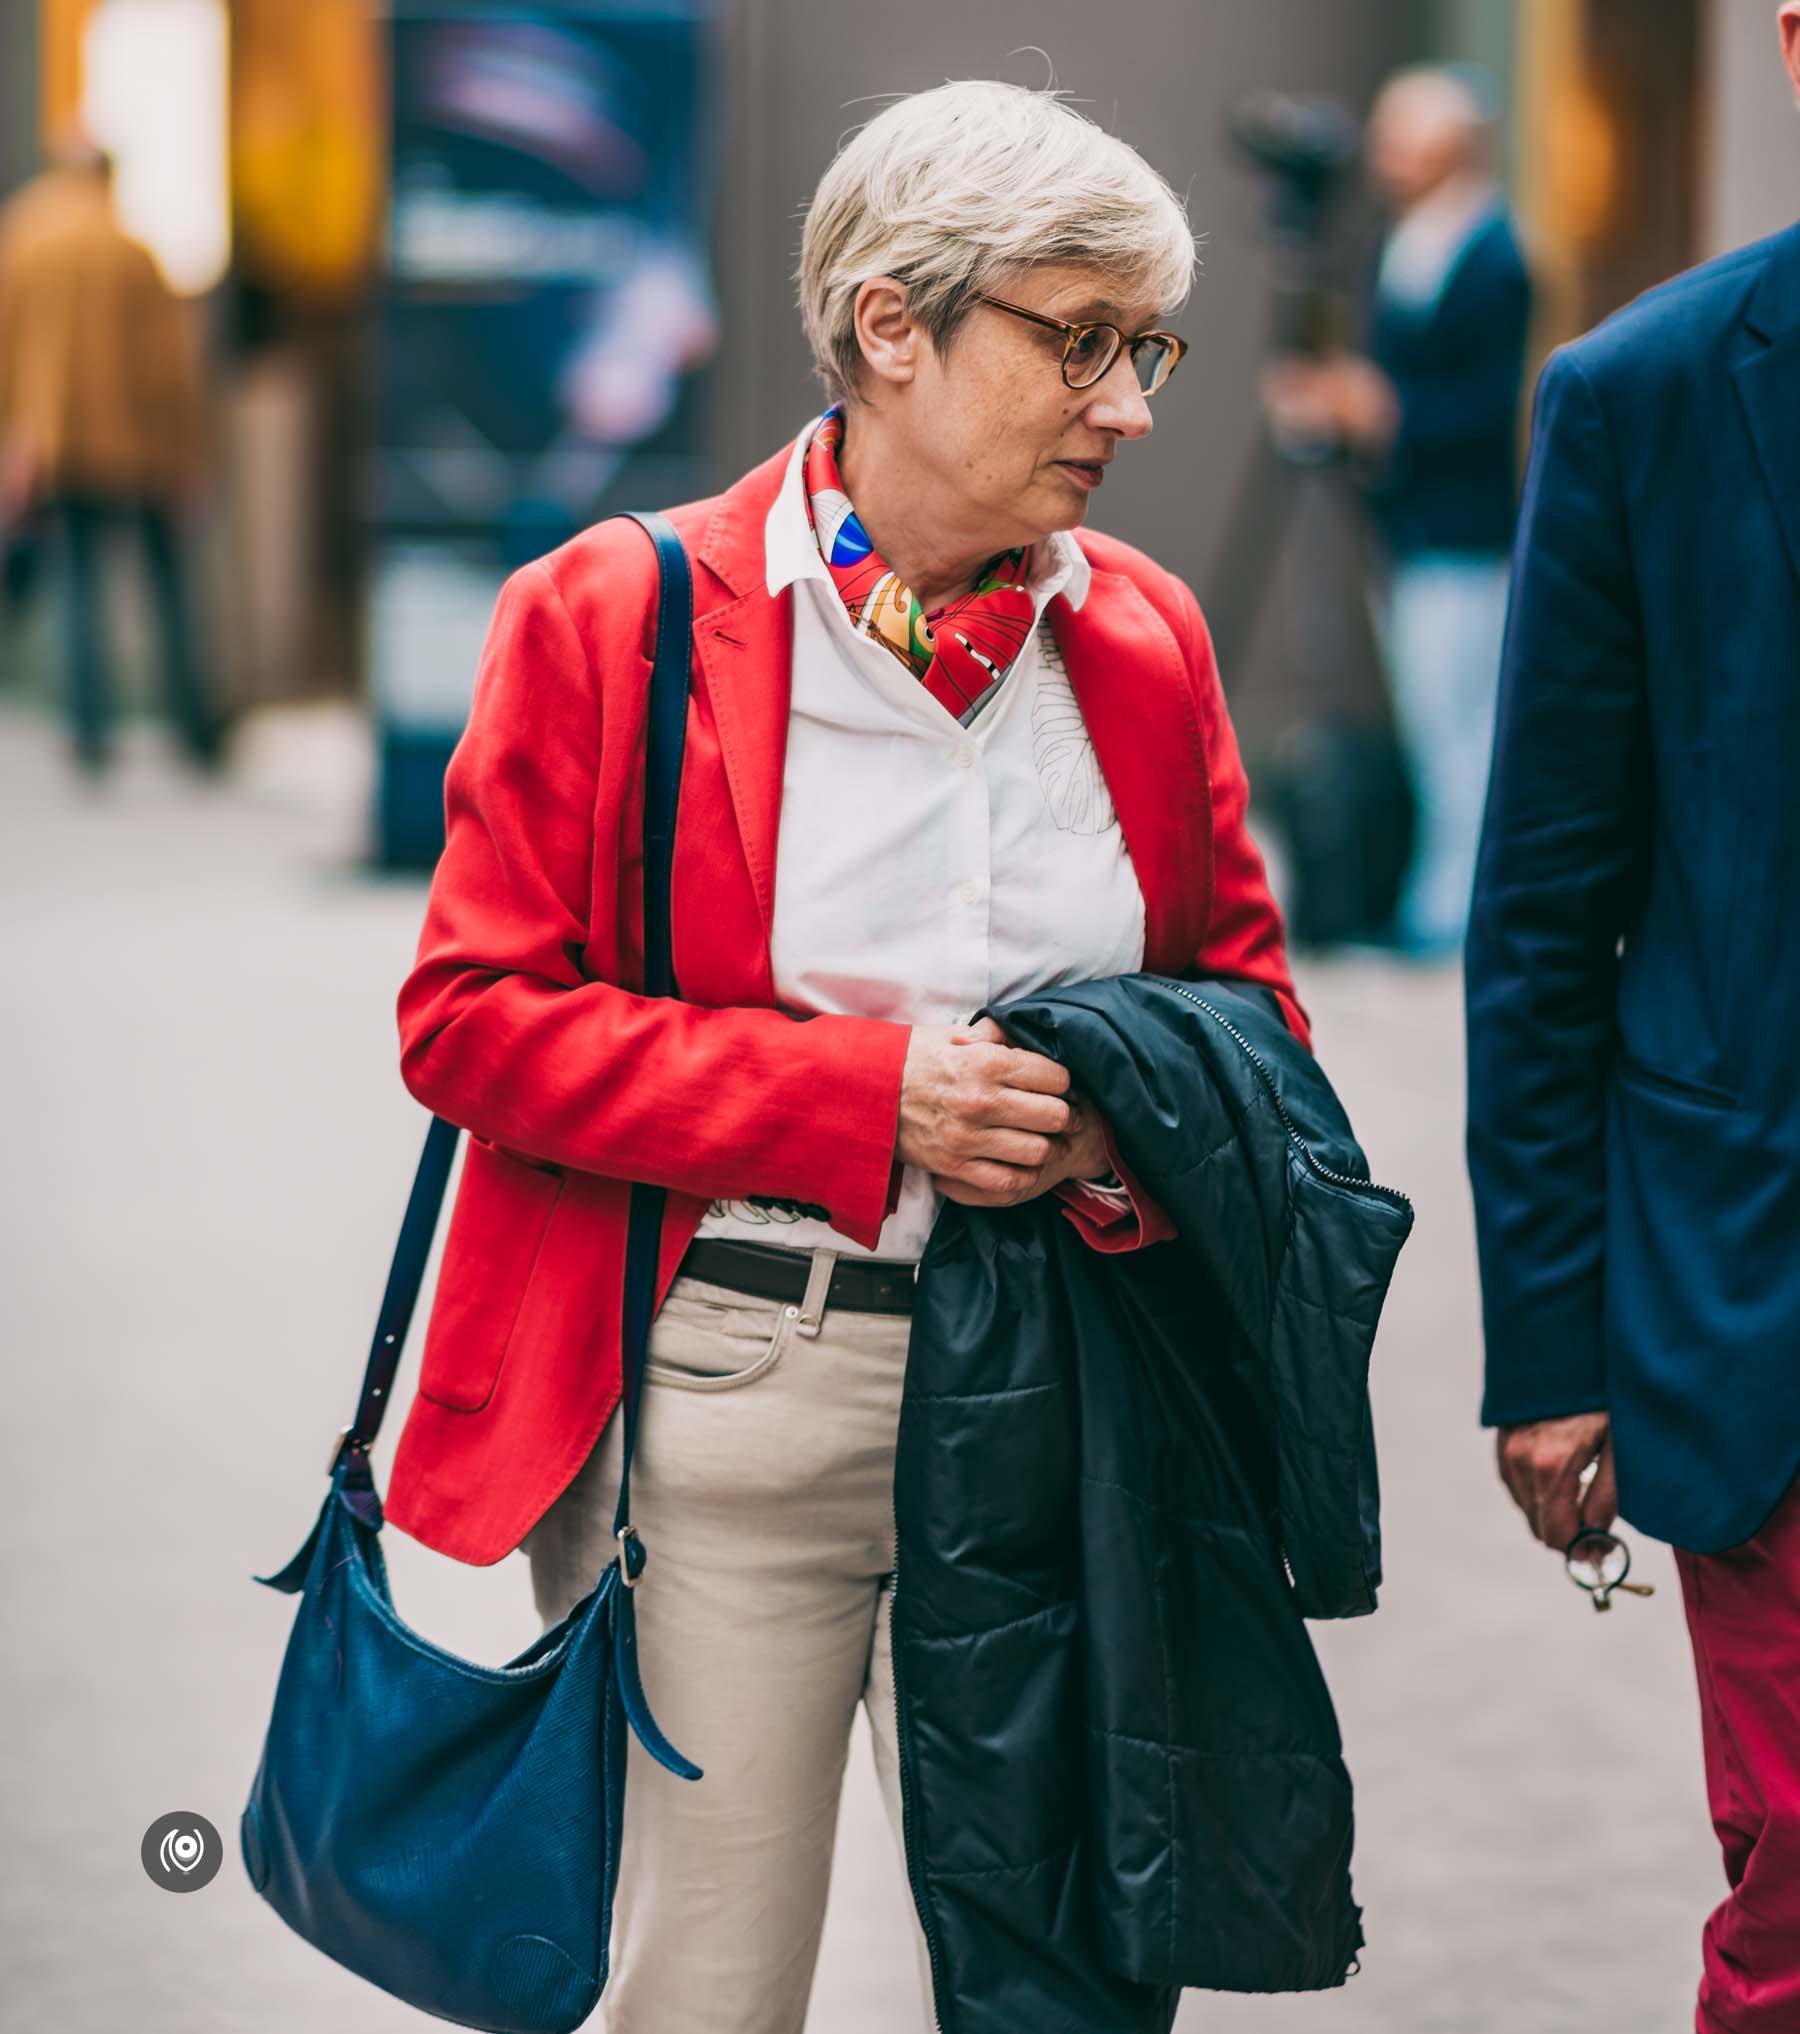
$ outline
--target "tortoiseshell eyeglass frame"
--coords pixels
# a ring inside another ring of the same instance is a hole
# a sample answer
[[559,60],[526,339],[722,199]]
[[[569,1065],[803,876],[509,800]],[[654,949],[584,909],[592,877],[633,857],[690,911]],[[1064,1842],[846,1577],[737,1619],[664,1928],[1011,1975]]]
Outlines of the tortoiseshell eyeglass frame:
[[[976,300],[1065,335],[1060,372],[1065,385],[1076,391],[1092,387],[1108,373],[1122,350],[1129,349],[1135,366],[1139,347],[1155,341],[1162,349],[1155,378],[1146,388],[1140,380],[1140,390],[1146,397],[1157,392],[1166,382],[1186,350],[1186,341],[1179,335],[1165,330],[1148,330],[1128,337],[1107,321],[1077,324],[1041,313],[980,292]],[[1072,379],[1069,368],[1071,356],[1083,341],[1097,333],[1111,334],[1112,344],[1100,366],[1083,380]]]

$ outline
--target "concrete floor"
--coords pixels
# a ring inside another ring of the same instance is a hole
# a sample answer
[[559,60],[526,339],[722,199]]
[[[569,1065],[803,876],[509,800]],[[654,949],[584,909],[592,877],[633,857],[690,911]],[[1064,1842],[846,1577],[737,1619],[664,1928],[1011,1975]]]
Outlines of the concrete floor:
[[[425,1117],[397,1079],[393,1000],[416,940],[424,887],[358,875],[369,758],[355,715],[331,708],[266,715],[251,726],[239,774],[216,788],[189,784],[154,729],[136,728],[119,778],[94,792],[73,782],[51,729],[25,711],[0,719],[7,904],[0,1047],[10,1068],[0,1253],[11,1353],[4,1523],[12,1642],[5,1652],[4,2024],[76,2034],[382,2034],[419,2020],[285,1931],[242,1876],[235,1828],[259,1750],[292,1604],[251,1583],[293,1553],[316,1515],[328,1440],[347,1415]],[[1720,1885],[1701,1789],[1695,1701],[1673,1568],[1664,1549],[1642,1545],[1638,1567],[1659,1592],[1597,1619],[1529,1539],[1493,1480],[1490,1439],[1478,1430],[1479,1350],[1470,1218],[1460,1156],[1459,988],[1455,976],[1351,962],[1304,973],[1321,1049],[1382,1180],[1409,1190],[1419,1209],[1375,1358],[1389,1580],[1376,1618],[1317,1630],[1358,1790],[1357,1885],[1369,1938],[1362,1971],[1340,1992],[1267,2001],[1189,1994],[1183,2034],[1674,2034],[1690,2025],[1699,1926]],[[920,2018],[902,1918],[903,1884],[863,1743],[854,1752],[809,2034],[916,2034]],[[388,1550],[401,1611],[441,1644],[498,1663],[537,1634],[523,1558],[461,1568],[392,1533]],[[137,1848],[148,1823],[174,1808],[204,1813],[229,1846],[224,1870],[202,1895],[173,1901],[145,1878]]]

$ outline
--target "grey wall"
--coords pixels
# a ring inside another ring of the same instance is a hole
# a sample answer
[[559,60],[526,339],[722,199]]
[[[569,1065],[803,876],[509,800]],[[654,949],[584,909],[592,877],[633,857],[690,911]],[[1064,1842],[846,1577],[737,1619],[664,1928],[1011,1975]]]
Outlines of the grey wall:
[[38,114],[40,85],[38,49],[38,8],[24,0],[0,0],[0,197],[14,188],[39,168]]
[[1778,52],[1775,0],[1711,0],[1707,18],[1705,94],[1706,178],[1700,217],[1702,236],[1696,259],[1722,252],[1791,224],[1800,208],[1800,117]]
[[1515,129],[1513,121],[1520,5],[1518,0],[1431,0],[1427,16],[1428,56],[1435,61],[1475,63],[1490,71],[1502,94],[1498,166],[1503,182],[1509,190],[1513,187]]
[[717,259],[727,351],[717,373],[717,440],[725,473],[732,476],[772,451],[822,405],[800,332],[792,285],[803,207],[841,135],[879,109],[853,100],[931,87],[948,77],[995,76],[1037,85],[1046,79],[1045,50],[1083,110],[1133,143],[1185,193],[1202,242],[1203,269],[1180,325],[1195,347],[1156,404],[1156,429],[1147,441],[1127,448],[1096,509],[1095,524],[1144,547],[1196,585],[1227,520],[1255,428],[1254,381],[1264,322],[1264,258],[1256,239],[1259,187],[1226,151],[1225,113],[1244,93],[1267,88],[1332,92],[1362,107],[1384,71],[1423,49],[1425,7],[1388,0],[921,0],[845,12],[823,0],[738,0],[729,25],[729,116]]

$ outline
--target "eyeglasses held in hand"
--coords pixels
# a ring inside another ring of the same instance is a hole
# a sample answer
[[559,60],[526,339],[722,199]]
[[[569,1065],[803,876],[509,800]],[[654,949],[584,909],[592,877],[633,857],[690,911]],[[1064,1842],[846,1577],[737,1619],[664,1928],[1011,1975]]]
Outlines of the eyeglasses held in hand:
[[1596,1612],[1610,1611],[1612,1594],[1619,1590],[1644,1598],[1654,1595],[1654,1585],[1627,1581],[1632,1558],[1627,1544],[1608,1529],[1584,1528],[1564,1549],[1565,1569],[1573,1583],[1591,1595]]

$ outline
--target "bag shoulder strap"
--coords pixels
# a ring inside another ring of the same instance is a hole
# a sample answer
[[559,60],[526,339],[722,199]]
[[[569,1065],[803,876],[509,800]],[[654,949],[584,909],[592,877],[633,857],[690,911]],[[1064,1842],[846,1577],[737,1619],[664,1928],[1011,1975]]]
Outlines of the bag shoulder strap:
[[[692,637],[692,577],[685,548],[668,518],[652,512],[624,511],[651,537],[658,564],[658,604],[649,700],[644,818],[644,993],[674,997],[679,994],[673,970],[671,909],[673,851],[686,724]],[[428,1129],[384,1291],[354,1422],[338,1434],[326,1470],[334,1475],[346,1453],[365,1462],[381,1424],[419,1294],[460,1130],[435,1114]],[[631,1583],[643,1565],[643,1552],[629,1526],[629,1477],[650,1321],[653,1316],[665,1188],[632,1183],[624,1283],[622,1354],[624,1462],[615,1527],[623,1552],[622,1577]]]
[[[643,868],[644,984],[646,994],[676,998],[679,993],[673,969],[671,912],[672,868],[681,766],[685,740],[692,639],[692,581],[687,555],[671,523],[657,514],[636,514],[658,551],[660,583],[657,626],[648,708]],[[621,1404],[624,1423],[621,1477],[614,1522],[622,1582],[632,1587],[643,1567],[644,1551],[630,1522],[630,1479],[650,1325],[653,1316],[666,1189],[635,1181],[631,1187],[623,1294],[621,1353]]]

